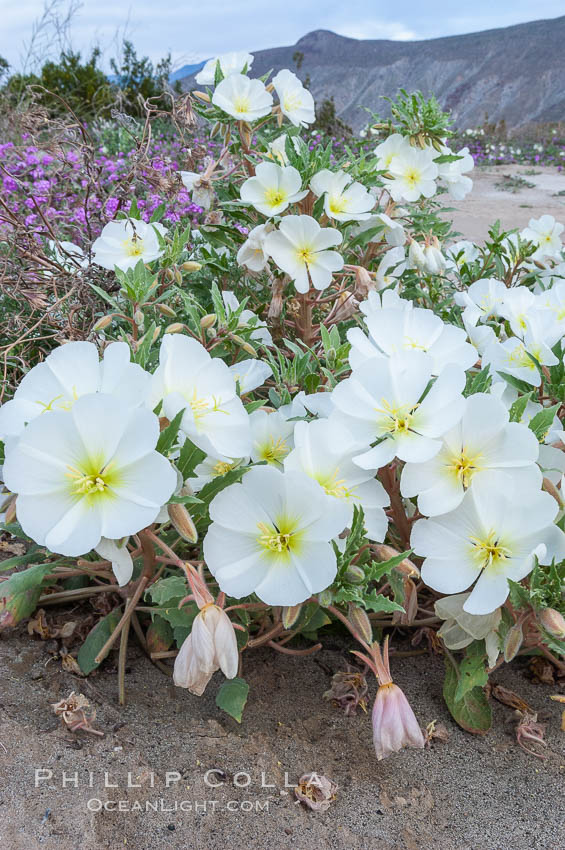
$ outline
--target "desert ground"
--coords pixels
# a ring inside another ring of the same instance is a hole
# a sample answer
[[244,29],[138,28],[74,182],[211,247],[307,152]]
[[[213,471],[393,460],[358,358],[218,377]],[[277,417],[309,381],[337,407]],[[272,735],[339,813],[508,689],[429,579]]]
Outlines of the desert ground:
[[[372,746],[370,718],[361,711],[351,718],[322,698],[333,674],[351,661],[350,642],[332,633],[319,654],[299,659],[260,649],[244,660],[250,695],[241,725],[215,707],[218,674],[201,699],[179,689],[145,657],[132,639],[128,661],[126,707],[118,707],[115,653],[86,680],[63,670],[56,643],[29,636],[22,627],[0,637],[0,844],[7,850],[95,850],[106,848],[209,850],[321,850],[564,850],[563,795],[565,784],[565,732],[561,731],[561,706],[548,697],[563,690],[563,685],[537,682],[527,659],[519,659],[492,675],[494,682],[515,692],[530,705],[546,725],[544,760],[524,752],[516,743],[514,710],[493,700],[493,728],[484,738],[469,735],[454,724],[442,700],[443,660],[433,653],[414,656],[408,631],[393,636],[394,650],[409,654],[393,659],[393,676],[409,697],[422,727],[434,720],[446,726],[447,741],[434,740],[428,750],[408,750],[377,763]],[[476,171],[474,192],[464,202],[456,203],[455,226],[467,238],[483,242],[489,225],[499,217],[504,227],[524,227],[530,218],[549,213],[565,223],[565,175],[548,168],[505,166]],[[74,690],[84,693],[98,712],[94,724],[105,736],[66,731],[50,707]],[[313,771],[328,776],[339,786],[336,799],[325,813],[312,811],[295,802],[293,787],[300,775]],[[504,174],[518,175],[535,185],[512,193],[496,187]],[[134,801],[157,803],[160,811],[131,811]],[[209,770],[218,771],[209,778],[224,784],[209,788],[204,780]],[[371,681],[369,711],[377,687]],[[35,770],[43,777],[35,788]]]

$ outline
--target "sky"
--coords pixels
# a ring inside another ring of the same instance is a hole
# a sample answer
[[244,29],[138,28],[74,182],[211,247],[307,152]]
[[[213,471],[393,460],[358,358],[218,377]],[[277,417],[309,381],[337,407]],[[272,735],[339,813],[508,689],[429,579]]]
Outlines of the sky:
[[[565,13],[563,0],[492,0],[476,0],[471,4],[446,0],[410,0],[393,3],[388,0],[242,0],[139,0],[121,2],[114,0],[48,0],[63,18],[70,2],[81,5],[72,17],[70,36],[73,48],[86,53],[95,42],[103,48],[103,63],[106,68],[123,34],[132,40],[139,54],[147,55],[155,62],[170,51],[175,67],[205,59],[232,50],[252,51],[277,46],[292,45],[306,33],[316,29],[326,29],[355,38],[384,38],[396,40],[418,40],[485,30],[543,18],[553,18]],[[9,61],[13,69],[21,70],[35,22],[42,16],[45,0],[0,0],[0,55]],[[59,47],[51,29],[42,30],[36,42],[41,58],[55,58]]]

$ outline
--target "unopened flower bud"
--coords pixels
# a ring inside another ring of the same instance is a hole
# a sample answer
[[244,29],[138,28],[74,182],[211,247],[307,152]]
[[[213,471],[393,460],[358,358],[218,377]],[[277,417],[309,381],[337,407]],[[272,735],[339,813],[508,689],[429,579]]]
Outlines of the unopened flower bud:
[[201,696],[214,672],[220,668],[228,680],[237,676],[239,657],[236,636],[232,622],[224,611],[214,604],[209,604],[204,606],[193,621],[191,632],[185,640],[175,660],[173,676],[174,685],[186,688],[192,693]]
[[157,309],[164,315],[168,317],[175,318],[176,314],[175,310],[166,304],[161,303],[157,305]]
[[355,294],[359,300],[363,300],[367,298],[369,292],[376,288],[376,281],[371,276],[367,269],[358,265],[355,269],[355,277],[356,281],[355,286]]
[[192,93],[194,97],[206,103],[210,103],[210,98],[208,94],[204,92],[198,91],[193,91]]
[[[375,544],[372,549],[379,561],[383,562],[396,557],[400,554],[396,549],[386,544]],[[400,563],[396,565],[395,569],[407,577],[420,577],[420,572],[418,568],[409,558],[405,558]]]
[[145,320],[143,312],[139,309],[137,309],[134,313],[133,319],[138,328],[142,328],[144,326],[144,322]]
[[317,595],[318,601],[321,607],[326,607],[332,604],[333,600],[333,594],[328,588]]
[[14,495],[9,503],[5,509],[5,523],[8,524],[15,522],[16,518],[16,503],[17,497]]
[[364,640],[368,643],[372,643],[373,637],[371,624],[365,610],[351,603],[348,605],[348,620],[355,631],[359,633]]
[[547,608],[538,614],[538,621],[543,628],[552,635],[561,639],[565,639],[565,619],[560,612],[552,608]]
[[428,273],[433,274],[440,274],[446,267],[446,263],[439,247],[435,245],[429,245],[424,248],[423,252],[425,260],[425,268]]
[[188,542],[194,544],[198,541],[198,533],[193,521],[188,511],[184,505],[180,503],[172,503],[167,506],[168,514],[174,528],[181,537]]
[[302,609],[302,604],[292,606],[286,606],[282,608],[282,622],[285,629],[289,629],[295,624],[299,617],[301,613]]
[[516,624],[510,628],[504,640],[504,659],[506,663],[511,662],[522,646],[523,640],[523,632],[521,624]]
[[214,326],[217,320],[217,316],[214,312],[210,314],[205,314],[200,321],[200,325],[202,329],[206,329]]
[[174,275],[175,281],[177,285],[181,285],[182,283],[182,276],[181,272],[178,268],[174,270]]
[[174,281],[175,277],[174,271],[170,268],[166,268],[165,274],[166,278],[170,281]]
[[344,576],[345,580],[350,583],[357,584],[363,582],[365,575],[363,569],[359,566],[354,564],[350,564],[346,571]]
[[107,327],[111,324],[113,318],[113,314],[109,314],[102,317],[96,322],[92,329],[94,333]]
[[177,322],[169,325],[165,330],[165,334],[179,333],[184,330],[184,324]]
[[412,240],[409,245],[408,254],[410,265],[421,270],[425,268],[426,260],[423,249],[416,241]]
[[182,263],[181,268],[184,271],[189,273],[198,271],[202,268],[202,264],[195,261],[186,261]]
[[152,336],[152,342],[155,343],[159,337],[161,332],[161,329],[159,326],[155,327]]

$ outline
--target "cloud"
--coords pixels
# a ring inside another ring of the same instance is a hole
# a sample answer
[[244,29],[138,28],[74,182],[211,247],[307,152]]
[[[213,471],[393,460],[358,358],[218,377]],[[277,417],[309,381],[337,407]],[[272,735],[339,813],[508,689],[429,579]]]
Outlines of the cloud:
[[400,41],[416,40],[418,36],[416,32],[405,25],[402,22],[378,19],[373,18],[360,21],[349,21],[344,24],[336,24],[333,28],[336,33],[345,36],[358,39],[382,39]]

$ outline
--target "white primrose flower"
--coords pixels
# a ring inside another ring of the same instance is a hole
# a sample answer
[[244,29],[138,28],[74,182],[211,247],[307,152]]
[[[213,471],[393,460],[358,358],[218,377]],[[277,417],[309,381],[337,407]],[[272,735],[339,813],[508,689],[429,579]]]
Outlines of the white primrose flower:
[[178,334],[166,334],[160,347],[160,363],[152,378],[147,405],[153,410],[162,399],[162,413],[171,421],[180,411],[184,411],[180,427],[181,431],[200,448],[210,454],[219,454],[231,457],[249,456],[250,450],[249,416],[236,392],[236,380],[226,363],[218,358],[213,358],[197,340]]
[[269,256],[265,250],[265,241],[268,235],[273,229],[272,223],[265,223],[257,226],[250,231],[246,240],[239,249],[237,255],[237,261],[239,265],[243,265],[252,271],[261,271],[268,265]]
[[[55,260],[69,273],[74,274],[89,267],[90,264],[87,256],[81,247],[69,241],[59,241],[49,240],[49,248]],[[53,272],[47,271],[48,276],[52,276]]]
[[36,365],[24,376],[12,399],[0,407],[0,440],[11,441],[21,434],[26,424],[39,416],[58,410],[70,410],[78,398],[87,394],[99,392],[115,395],[128,405],[135,407],[143,403],[150,376],[141,366],[130,362],[130,349],[126,343],[114,342],[106,347],[101,362],[96,346],[92,343],[80,341],[65,344],[52,351],[43,362]]
[[310,188],[317,197],[324,195],[324,209],[327,216],[338,221],[364,220],[370,217],[370,210],[375,206],[376,200],[374,196],[370,194],[362,184],[356,181],[352,182],[352,177],[343,171],[334,172],[324,169],[314,174],[310,181]]
[[167,229],[159,223],[155,222],[149,224],[142,220],[127,219],[108,222],[104,227],[100,235],[94,242],[92,246],[92,262],[104,268],[113,271],[116,266],[123,271],[134,268],[138,262],[148,263],[162,256],[165,250],[160,247],[158,233],[162,238],[167,233]]
[[383,236],[388,244],[392,247],[398,247],[404,245],[406,241],[406,237],[404,228],[402,224],[384,213],[371,214],[355,228],[352,233],[356,236],[368,230],[381,226],[381,228],[368,242],[381,242]]
[[228,486],[213,499],[210,505],[211,524],[204,540],[203,551],[207,566],[227,595],[239,598],[255,593],[267,605],[295,606],[328,587],[335,578],[337,567],[335,553],[330,541],[342,532],[347,523],[349,509],[346,504],[327,495],[321,486],[304,474],[280,471],[270,466],[257,466],[248,471],[240,483]]
[[532,256],[533,259],[539,259],[549,257],[560,259],[561,257],[562,246],[561,235],[565,229],[564,225],[556,221],[554,217],[546,214],[537,219],[530,219],[528,227],[523,230],[520,234],[521,239],[530,241],[539,247]]
[[186,171],[179,171],[178,173],[185,188],[192,193],[192,201],[201,207],[206,211],[210,209],[214,193],[211,187],[209,179],[202,173],[198,173]]
[[318,482],[329,496],[344,501],[349,507],[350,512],[347,525],[351,524],[355,504],[363,508],[366,531],[369,538],[378,542],[383,542],[387,530],[388,520],[384,510],[389,504],[389,497],[381,483],[375,477],[376,470],[363,470],[353,462],[353,456],[359,448],[349,431],[340,423],[332,417],[309,422],[301,421],[296,422],[294,433],[295,448],[283,462],[286,471],[301,471]]
[[432,458],[441,448],[441,436],[458,422],[463,412],[465,402],[461,393],[465,383],[465,374],[461,368],[451,363],[446,367],[423,398],[433,374],[433,358],[421,352],[410,351],[387,358],[375,358],[361,364],[350,377],[340,382],[332,392],[333,402],[339,412],[336,416],[351,430],[355,438],[367,445],[378,442],[366,451],[355,456],[354,461],[364,469],[378,469],[390,462],[396,456],[402,460],[419,463]]
[[502,490],[487,480],[478,482],[466,493],[462,502],[455,510],[435,518],[417,520],[412,529],[411,544],[416,554],[425,558],[421,571],[422,579],[432,589],[448,594],[464,591],[476,582],[470,595],[462,607],[469,614],[489,614],[505,602],[509,592],[508,579],[518,582],[532,571],[537,557],[541,564],[550,564],[553,558],[560,562],[565,555],[565,534],[553,523],[558,511],[558,505],[551,495],[540,491],[516,492],[512,484]]
[[412,309],[414,305],[412,301],[401,297],[398,293],[396,289],[388,289],[381,292],[369,291],[366,301],[360,302],[359,307],[360,311],[366,316],[370,316],[373,312],[378,312],[382,309]]
[[455,303],[464,308],[463,319],[470,324],[475,325],[479,322],[485,322],[492,318],[500,315],[500,311],[508,290],[503,282],[495,279],[481,279],[476,281],[466,290],[462,292],[455,292],[454,297]]
[[501,609],[497,608],[491,613],[483,615],[469,614],[463,609],[471,593],[461,593],[442,598],[436,601],[434,606],[436,615],[445,621],[438,633],[448,649],[457,650],[463,649],[475,640],[485,640],[489,667],[494,667],[499,655],[499,637],[497,633],[502,617]]
[[177,476],[169,461],[154,450],[160,433],[157,416],[142,408],[133,408],[111,395],[95,393],[80,397],[69,412],[56,411],[31,421],[5,460],[3,474],[6,485],[17,497],[16,508],[18,520],[27,535],[53,552],[69,556],[82,555],[99,546],[102,538],[117,540],[128,536],[151,524],[176,487]]
[[241,186],[240,195],[243,202],[254,206],[259,212],[269,217],[282,213],[290,204],[295,203],[302,199],[308,194],[308,190],[301,191],[302,179],[297,169],[291,166],[282,167],[272,162],[263,162],[256,166],[255,176],[248,178]]
[[438,167],[433,160],[433,154],[427,150],[422,150],[410,146],[398,155],[393,157],[388,168],[391,178],[383,180],[393,200],[413,202],[422,197],[430,198],[435,194],[437,187],[435,181],[438,175]]
[[[279,136],[267,145],[267,153],[266,155],[269,159],[277,161],[279,165],[286,166],[289,164],[288,157],[286,153],[286,141],[289,136],[285,133]],[[300,146],[299,141],[295,136],[291,136],[291,141],[294,148],[298,154],[300,151]]]
[[245,66],[249,72],[254,60],[253,55],[245,52],[230,52],[214,58],[207,61],[202,69],[198,73],[195,78],[197,85],[214,85],[216,68],[218,61],[224,78],[228,77],[232,74],[242,74]]
[[281,409],[274,411],[270,411],[259,409],[250,414],[250,423],[252,438],[251,458],[255,462],[266,462],[278,468],[282,468],[283,462],[294,446],[293,436],[296,422],[291,420],[294,413],[291,409],[285,412]]
[[537,300],[536,296],[525,286],[518,286],[506,290],[503,301],[499,309],[500,315],[509,321],[513,333],[521,337],[528,326],[528,317],[536,308]]
[[565,282],[558,280],[548,289],[537,294],[537,303],[540,309],[547,311],[551,318],[554,326],[551,331],[559,336],[565,335]]
[[448,261],[448,266],[451,262],[454,268],[461,268],[462,265],[471,263],[475,261],[479,258],[480,254],[479,247],[469,240],[460,240],[448,246],[445,250]]
[[268,363],[254,358],[250,358],[238,362],[229,367],[234,379],[239,385],[240,395],[244,395],[263,385],[268,378],[272,375],[272,368]]
[[223,456],[207,455],[205,459],[194,468],[194,476],[187,479],[187,482],[194,493],[198,493],[205,485],[217,478],[221,478],[231,471],[239,468],[249,463],[249,457],[243,458],[228,458]]
[[383,308],[368,315],[365,320],[369,333],[367,337],[359,328],[350,329],[346,334],[351,346],[349,361],[354,370],[369,358],[383,356],[390,357],[404,351],[420,351],[428,353],[433,359],[433,374],[438,376],[449,363],[456,364],[466,371],[476,363],[478,358],[478,351],[467,342],[466,331],[451,324],[446,324],[430,310],[421,308],[406,309],[404,305],[400,307]]
[[[266,324],[251,310],[243,309],[239,316],[239,328],[246,328],[250,326],[256,328],[250,333],[250,338],[265,345],[269,346],[273,344],[273,340]],[[240,303],[233,291],[226,290],[222,292],[222,297],[228,316],[237,311],[240,305]]]
[[310,287],[310,280],[315,289],[322,290],[328,287],[332,280],[332,273],[343,269],[344,260],[338,252],[327,249],[340,244],[342,240],[342,234],[334,228],[322,228],[313,217],[305,215],[288,215],[283,218],[279,226],[279,230],[269,234],[265,241],[265,248],[277,265],[293,279],[296,288],[299,293],[307,293]]
[[239,121],[252,122],[270,114],[273,101],[272,95],[267,90],[263,82],[258,79],[251,79],[239,73],[235,73],[222,80],[216,88],[212,97],[212,104]]
[[402,471],[401,492],[404,497],[418,496],[418,509],[427,516],[436,516],[455,509],[462,501],[466,490],[482,480],[489,481],[494,488],[508,486],[519,492],[535,491],[541,487],[541,474],[537,464],[539,445],[534,433],[525,425],[509,421],[509,414],[504,404],[493,395],[478,393],[467,398],[462,420],[442,437],[443,444],[439,453],[425,463],[407,463]]
[[314,101],[312,94],[306,89],[296,75],[288,69],[283,69],[273,77],[272,83],[279,98],[281,111],[291,122],[295,126],[306,126],[314,122],[315,118]]
[[[462,200],[472,189],[473,183],[472,179],[466,176],[466,172],[473,170],[474,166],[474,161],[467,147],[458,151],[456,155],[462,158],[451,162],[442,163],[438,163],[439,177],[446,185],[449,195],[456,200]],[[442,154],[452,155],[453,153],[446,145],[442,150]],[[434,150],[434,156],[438,155]]]
[[377,166],[378,170],[389,170],[391,165],[397,157],[401,157],[409,152],[411,148],[409,140],[400,134],[396,133],[391,135],[376,147],[374,152],[377,159]]
[[173,674],[173,681],[176,686],[186,688],[193,694],[201,696],[215,671],[221,669],[227,679],[233,679],[237,674],[239,662],[239,654],[234,627],[226,612],[216,605],[209,603],[202,608],[194,619],[190,633],[183,643],[175,660]]
[[542,366],[552,366],[558,363],[558,359],[547,345],[532,338],[527,331],[523,341],[517,337],[512,337],[501,342],[494,340],[487,346],[482,357],[482,366],[490,365],[490,373],[494,381],[505,380],[499,372],[504,372],[528,383],[535,387],[540,387],[542,380],[541,375],[535,360]]
[[436,238],[435,243],[426,244],[423,250],[424,260],[424,269],[430,274],[441,274],[446,269],[447,265],[446,260],[442,253],[439,243]]
[[398,246],[390,249],[384,253],[377,268],[376,275],[376,289],[380,290],[393,285],[397,284],[406,267],[406,259],[403,247]]

